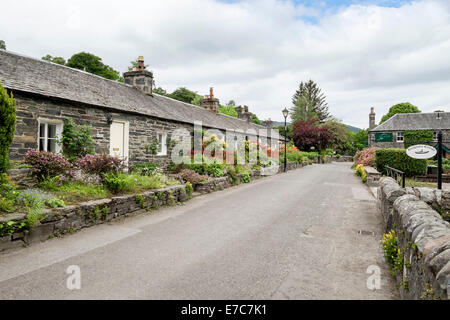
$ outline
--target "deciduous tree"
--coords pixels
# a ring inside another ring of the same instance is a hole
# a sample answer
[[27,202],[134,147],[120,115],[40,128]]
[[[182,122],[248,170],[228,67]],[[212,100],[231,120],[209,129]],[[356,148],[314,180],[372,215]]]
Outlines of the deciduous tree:
[[68,60],[66,66],[86,71],[105,78],[112,80],[121,81],[120,73],[109,66],[104,64],[101,58],[90,53],[84,52],[79,53],[75,54]]
[[326,149],[329,145],[333,137],[328,131],[328,128],[325,126],[318,126],[319,122],[318,119],[309,119],[311,120],[301,121],[295,122],[293,126],[293,138],[295,146],[301,150],[308,151],[313,147],[318,150],[322,150]]
[[66,64],[66,60],[62,57],[54,57],[48,54],[46,56],[42,57],[42,60],[44,60],[48,61],[62,65],[64,65]]
[[419,113],[422,111],[417,107],[408,102],[404,102],[406,103],[401,103],[394,105],[390,108],[388,113],[381,118],[380,124],[384,122],[396,114],[401,113]]

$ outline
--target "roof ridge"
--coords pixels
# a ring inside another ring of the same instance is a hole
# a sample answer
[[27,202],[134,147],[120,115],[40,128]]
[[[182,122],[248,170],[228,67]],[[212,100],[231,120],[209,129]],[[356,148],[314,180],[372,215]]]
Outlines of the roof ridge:
[[[14,52],[0,49],[0,56],[4,56],[6,72],[4,76],[11,89],[75,101],[90,105],[109,108],[127,112],[134,112],[163,119],[187,123],[189,118],[188,113],[194,112],[208,127],[224,129],[228,126],[237,130],[255,129],[267,129],[267,127],[228,115],[212,113],[202,107],[155,93],[150,97],[131,85],[109,79],[78,69]],[[67,76],[74,79],[74,84],[66,83],[64,78],[56,84],[56,89],[52,89],[54,84],[47,82],[51,76],[63,77]],[[37,71],[44,74],[39,80],[42,86],[29,86],[26,81],[29,74],[32,83],[37,77]],[[10,68],[19,62],[24,64],[16,73]],[[160,106],[154,105],[157,97],[161,97]],[[74,90],[84,90],[82,95],[76,94]],[[180,116],[173,104],[180,106]],[[59,83],[64,83],[62,89]],[[145,108],[151,106],[148,112]],[[70,93],[65,90],[72,90]],[[21,77],[20,73],[24,73]]]
[[[152,94],[154,94],[160,97],[161,97],[172,100],[177,102],[182,103],[189,106],[194,107],[200,108],[202,111],[211,112],[207,110],[204,107],[196,105],[182,101],[163,95],[155,93]],[[231,118],[233,120],[239,120],[247,123],[251,123],[252,125],[259,126],[262,128],[267,128],[267,127],[251,122],[247,122],[247,120],[239,118],[234,117],[229,115],[224,114],[219,112],[220,113],[211,113],[212,115],[217,116],[223,116]]]
[[53,65],[53,66],[61,68],[65,68],[72,71],[81,73],[98,78],[102,80],[110,81],[111,82],[129,87],[133,87],[132,86],[115,80],[110,79],[91,73],[87,71],[75,68],[69,67],[65,65],[60,64],[45,60],[37,58],[27,55],[19,53],[13,51],[0,49],[0,51],[2,51],[8,54],[17,56],[23,58],[33,60],[41,63]]

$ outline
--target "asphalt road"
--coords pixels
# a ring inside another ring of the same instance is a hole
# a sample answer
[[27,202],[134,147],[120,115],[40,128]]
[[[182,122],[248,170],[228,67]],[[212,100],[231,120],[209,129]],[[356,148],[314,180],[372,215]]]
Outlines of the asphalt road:
[[[381,219],[376,210],[376,202],[370,192],[353,173],[348,162],[310,166],[195,198],[185,204],[85,229],[77,233],[4,254],[0,254],[0,299],[396,299],[397,292],[384,260],[379,242],[382,234]],[[66,272],[69,266],[78,266],[81,274],[81,289],[69,290],[66,284],[69,276]],[[381,289],[369,290],[367,284],[369,266],[380,267]],[[374,234],[359,234],[360,229]]]

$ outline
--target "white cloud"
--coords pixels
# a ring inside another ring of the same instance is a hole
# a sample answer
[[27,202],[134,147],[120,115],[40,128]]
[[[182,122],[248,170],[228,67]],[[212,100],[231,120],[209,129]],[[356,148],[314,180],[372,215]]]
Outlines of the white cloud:
[[[290,105],[291,97],[300,81],[311,78],[317,82],[327,96],[331,112],[346,123],[362,127],[368,127],[368,113],[371,106],[375,107],[378,119],[395,103],[409,101],[425,111],[444,108],[450,111],[450,58],[450,6],[448,0],[426,0],[407,3],[398,8],[380,7],[373,5],[356,5],[325,11],[310,7],[296,6],[289,1],[259,0],[226,3],[209,0],[195,0],[135,1],[131,3],[120,1],[24,1],[2,0],[2,8],[8,8],[0,21],[0,39],[4,39],[9,50],[38,57],[48,54],[68,57],[79,51],[91,52],[103,58],[104,62],[121,71],[125,71],[130,61],[143,54],[154,73],[157,85],[172,90],[180,86],[185,86],[202,94],[207,94],[209,86],[215,86],[215,94],[224,103],[231,99],[246,105],[261,118],[281,119],[281,108]],[[318,23],[312,24],[302,20],[303,16],[316,17]]]

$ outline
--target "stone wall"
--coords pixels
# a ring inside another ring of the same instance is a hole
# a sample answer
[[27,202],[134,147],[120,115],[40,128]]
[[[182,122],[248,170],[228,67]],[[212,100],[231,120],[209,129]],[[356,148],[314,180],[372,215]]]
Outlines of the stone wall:
[[335,156],[333,156],[332,161],[337,162],[353,162],[353,157],[351,156],[344,156],[346,155],[342,156],[338,158]]
[[[169,205],[174,205],[187,200],[185,185],[177,185],[145,192],[137,195],[125,195],[104,199],[91,201],[69,206],[63,208],[47,209],[44,212],[47,217],[37,225],[33,227],[29,233],[21,232],[15,233],[11,235],[0,237],[0,251],[20,247],[49,239],[55,237],[74,232],[82,228],[88,227],[110,221],[121,216],[126,216],[132,214],[136,214],[157,209],[162,206]],[[0,223],[4,223],[8,221],[20,221],[25,218],[25,214],[16,213],[0,217]]]
[[[109,154],[110,126],[107,119],[129,121],[129,165],[144,162],[155,162],[165,169],[171,162],[170,155],[173,148],[169,143],[167,150],[167,155],[154,155],[144,147],[157,140],[157,134],[166,133],[168,140],[175,129],[186,129],[193,138],[194,125],[189,123],[183,123],[130,113],[122,113],[68,101],[41,97],[15,92],[17,115],[17,121],[14,140],[10,148],[10,160],[23,160],[25,154],[29,148],[38,149],[38,138],[39,130],[38,119],[57,120],[71,119],[77,124],[88,124],[91,128],[91,134],[96,144],[95,152],[98,154],[105,153]],[[235,133],[239,140],[245,140],[246,136],[242,133]],[[224,136],[225,130],[217,130]],[[258,138],[248,136],[251,141]],[[267,143],[271,144],[271,139],[267,137]],[[212,128],[202,127],[207,130]]]
[[[234,185],[227,175],[224,177],[213,178],[208,181],[199,183],[194,186],[194,191],[203,194],[225,189]],[[278,171],[275,166],[275,172],[267,168],[263,168],[260,170],[252,170],[250,174],[251,180],[257,179],[272,175],[278,173],[284,172],[284,166],[282,163],[278,168]],[[288,170],[292,170],[303,167],[308,165],[308,162],[301,163],[293,162],[288,162],[286,169]],[[238,174],[237,176],[239,184],[244,182],[242,180],[243,174]]]
[[450,292],[450,224],[442,218],[440,214],[424,201],[436,206],[441,205],[447,206],[450,201],[450,194],[439,195],[431,190],[409,189],[402,189],[393,178],[383,177],[380,181],[380,186],[378,190],[378,210],[382,215],[387,231],[394,229],[398,238],[398,244],[405,262],[403,273],[396,273],[396,277],[400,290],[400,294],[403,299],[448,299]]
[[368,166],[364,166],[364,169],[367,175],[367,181],[368,185],[378,185],[379,180],[381,177],[381,173],[376,170],[375,168]]

